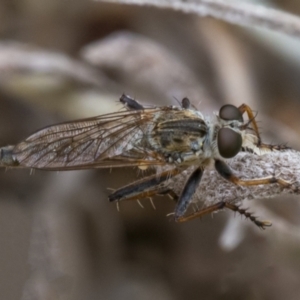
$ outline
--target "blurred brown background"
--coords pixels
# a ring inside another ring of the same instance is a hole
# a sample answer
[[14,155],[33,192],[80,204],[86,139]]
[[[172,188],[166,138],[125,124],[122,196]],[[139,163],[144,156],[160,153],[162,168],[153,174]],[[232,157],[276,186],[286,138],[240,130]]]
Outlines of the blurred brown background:
[[[228,211],[184,224],[175,224],[166,217],[175,207],[169,198],[154,198],[155,211],[148,200],[142,201],[144,210],[136,203],[121,203],[120,212],[107,200],[108,188],[117,188],[139,177],[139,173],[136,169],[74,171],[70,172],[52,172],[1,169],[0,175],[0,298],[4,300],[92,299],[154,299],[158,300],[181,299],[273,299],[300,299],[300,211],[298,198],[269,199],[245,204],[251,206],[258,216],[271,217],[274,227],[262,232],[252,224]],[[299,150],[300,118],[300,42],[269,31],[250,30],[212,19],[152,8],[105,4],[100,2],[47,0],[1,0],[0,5],[0,145],[14,144],[37,129],[56,122],[96,115],[120,109],[118,97],[124,92],[146,103],[169,105],[186,96],[204,113],[210,113],[224,103],[240,104],[247,103],[258,113],[258,118],[265,142],[286,143]],[[284,1],[274,0],[267,3],[300,16],[300,2],[295,0]]]

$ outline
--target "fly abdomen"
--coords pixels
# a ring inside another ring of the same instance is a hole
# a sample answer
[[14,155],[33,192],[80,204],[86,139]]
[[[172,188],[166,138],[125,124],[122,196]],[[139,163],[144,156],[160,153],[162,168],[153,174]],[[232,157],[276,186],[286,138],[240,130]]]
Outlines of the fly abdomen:
[[19,162],[14,158],[13,153],[14,146],[8,146],[0,148],[0,166],[18,166],[19,164]]

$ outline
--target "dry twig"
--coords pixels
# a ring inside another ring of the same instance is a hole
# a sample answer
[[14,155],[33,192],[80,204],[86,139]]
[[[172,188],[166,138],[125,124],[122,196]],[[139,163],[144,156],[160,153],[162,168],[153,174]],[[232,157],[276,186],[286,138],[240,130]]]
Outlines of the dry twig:
[[63,54],[47,51],[31,46],[17,42],[2,42],[0,45],[0,64],[1,76],[11,72],[22,72],[20,71],[35,72],[45,74],[49,73],[62,75],[73,79],[83,84],[88,84],[97,87],[104,87],[112,83],[104,74],[92,67],[79,61],[74,60]]
[[[282,152],[278,151],[270,152],[261,156],[249,153],[240,153],[236,156],[228,161],[228,164],[237,176],[243,179],[263,178],[264,177],[274,176],[277,178],[281,178],[292,183],[291,188],[284,188],[277,184],[270,184],[245,187],[232,184],[224,179],[214,170],[206,170],[202,178],[193,200],[196,203],[200,201],[206,206],[211,205],[220,201],[225,201],[233,203],[238,203],[244,200],[250,200],[262,198],[271,198],[278,195],[289,194],[300,194],[299,184],[300,182],[300,152],[293,150],[287,150]],[[181,175],[171,181],[172,188],[179,194],[183,185],[193,168]]]
[[166,8],[181,11],[187,13],[193,13],[204,17],[208,16],[225,21],[229,23],[255,28],[264,28],[269,29],[296,37],[300,38],[300,20],[297,16],[274,9],[255,4],[246,3],[239,1],[215,0],[192,0],[194,1],[163,0],[97,0],[103,2],[108,2],[124,4],[144,5],[153,6],[159,8]]

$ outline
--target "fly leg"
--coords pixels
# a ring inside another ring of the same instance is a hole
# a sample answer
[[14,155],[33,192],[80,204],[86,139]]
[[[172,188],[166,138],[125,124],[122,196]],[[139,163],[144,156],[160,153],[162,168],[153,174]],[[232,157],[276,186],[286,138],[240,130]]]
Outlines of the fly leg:
[[203,168],[199,167],[197,169],[193,171],[193,172],[187,181],[179,198],[176,205],[174,215],[175,221],[180,221],[181,218],[185,213],[189,205],[196,190],[199,185],[201,178],[203,174]]
[[235,212],[237,212],[249,219],[256,225],[260,228],[263,229],[272,225],[272,223],[268,221],[261,221],[256,218],[253,214],[247,211],[247,209],[243,209],[238,206],[234,204],[229,203],[225,201],[220,201],[220,202],[204,208],[193,213],[187,216],[184,216],[178,219],[178,222],[183,222],[193,220],[193,219],[202,217],[204,215],[213,213],[224,208],[227,208]]
[[[220,160],[215,160],[215,167],[218,173],[225,179],[237,185],[246,186],[252,186],[264,184],[271,184],[276,183],[280,185],[284,188],[292,188],[292,184],[284,179],[273,176],[262,178],[256,178],[247,180],[243,180],[234,175],[228,165],[224,162]],[[197,211],[189,215],[185,216],[182,215],[176,219],[179,222],[183,222],[198,218],[204,215],[209,214],[224,208],[227,208],[234,211],[239,213],[249,219],[259,227],[263,229],[267,227],[271,226],[271,222],[267,221],[261,221],[256,218],[253,214],[249,212],[245,209],[243,209],[236,205],[225,201],[221,201]]]
[[289,182],[279,177],[280,178],[278,178],[274,176],[270,176],[262,178],[257,178],[244,180],[239,178],[233,174],[233,173],[229,167],[224,161],[218,160],[216,158],[215,163],[215,167],[218,173],[225,179],[233,183],[234,184],[242,186],[250,186],[271,184],[276,183],[280,185],[284,188],[292,188],[292,184]]
[[238,107],[238,108],[242,114],[247,113],[248,118],[251,122],[256,135],[258,139],[257,143],[257,147],[263,149],[267,149],[271,151],[276,150],[280,151],[282,150],[291,149],[285,145],[276,145],[266,144],[262,143],[261,138],[255,117],[253,112],[251,108],[246,104],[242,104],[242,105]]
[[261,139],[257,124],[255,120],[255,117],[253,112],[251,108],[246,104],[242,104],[242,105],[238,107],[238,108],[243,115],[246,111],[249,120],[250,120],[253,126],[253,128],[255,132],[258,139],[258,143],[260,146],[261,142]]
[[117,190],[113,193],[108,196],[110,202],[114,201],[133,200],[137,200],[150,197],[155,195],[170,194],[172,198],[174,196],[170,189],[159,185],[167,180],[177,175],[183,171],[178,169],[171,170],[165,171],[159,174],[155,174],[142,179],[135,182]]
[[[297,187],[293,187],[291,183],[279,177],[271,176],[266,177],[262,178],[257,178],[246,180],[241,179],[234,175],[228,165],[224,162],[220,160],[215,160],[215,167],[218,173],[225,179],[237,185],[244,186],[250,186],[261,185],[272,184],[276,183],[280,185],[284,188],[290,188],[297,189]],[[272,225],[269,221],[259,221],[245,210],[242,210],[238,207],[232,204],[226,202],[225,207],[238,212],[244,215],[252,221],[258,226],[262,228]]]

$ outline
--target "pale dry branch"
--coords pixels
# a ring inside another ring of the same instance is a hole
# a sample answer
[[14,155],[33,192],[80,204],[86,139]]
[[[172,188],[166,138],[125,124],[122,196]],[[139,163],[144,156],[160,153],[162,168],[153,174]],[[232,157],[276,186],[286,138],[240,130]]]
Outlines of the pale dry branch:
[[[187,95],[197,103],[200,99],[207,107],[213,101],[206,91],[204,86],[197,79],[195,75],[176,55],[153,40],[137,34],[126,31],[121,31],[112,34],[105,38],[94,42],[84,47],[81,52],[81,56],[89,63],[102,69],[117,73],[124,81],[133,83],[135,87],[140,87],[144,92],[148,90],[154,91],[158,94],[162,95],[166,95],[166,99],[173,99],[174,96],[181,99]],[[164,99],[158,99],[156,102],[161,104]]]
[[[237,186],[225,180],[213,169],[205,171],[200,184],[193,199],[195,203],[201,202],[205,207],[216,203],[220,201],[226,201],[232,203],[239,203],[244,200],[250,200],[264,198],[271,198],[279,195],[290,194],[300,195],[300,190],[299,186],[300,180],[300,152],[293,150],[287,150],[285,151],[275,151],[259,156],[254,154],[242,152],[227,162],[230,167],[233,171],[235,175],[242,179],[248,179],[269,177],[273,176],[284,179],[292,184],[290,188],[284,188],[277,183],[264,185],[250,186]],[[181,194],[181,188],[194,168],[190,169],[173,180],[170,184],[177,194]]]
[[114,84],[108,79],[98,70],[88,65],[74,59],[69,58],[65,54],[48,51],[35,47],[17,42],[0,42],[0,63],[1,77],[12,72],[33,72],[45,74],[50,73],[65,76],[84,84],[88,84],[97,87],[103,87]]
[[96,0],[95,1],[125,4],[153,6],[159,8],[165,8],[180,11],[186,13],[192,13],[204,17],[208,16],[225,21],[229,23],[255,28],[264,28],[273,30],[277,32],[283,33],[300,38],[300,18],[295,15],[259,5],[238,1],[216,0],[195,0],[193,1],[163,0]]

